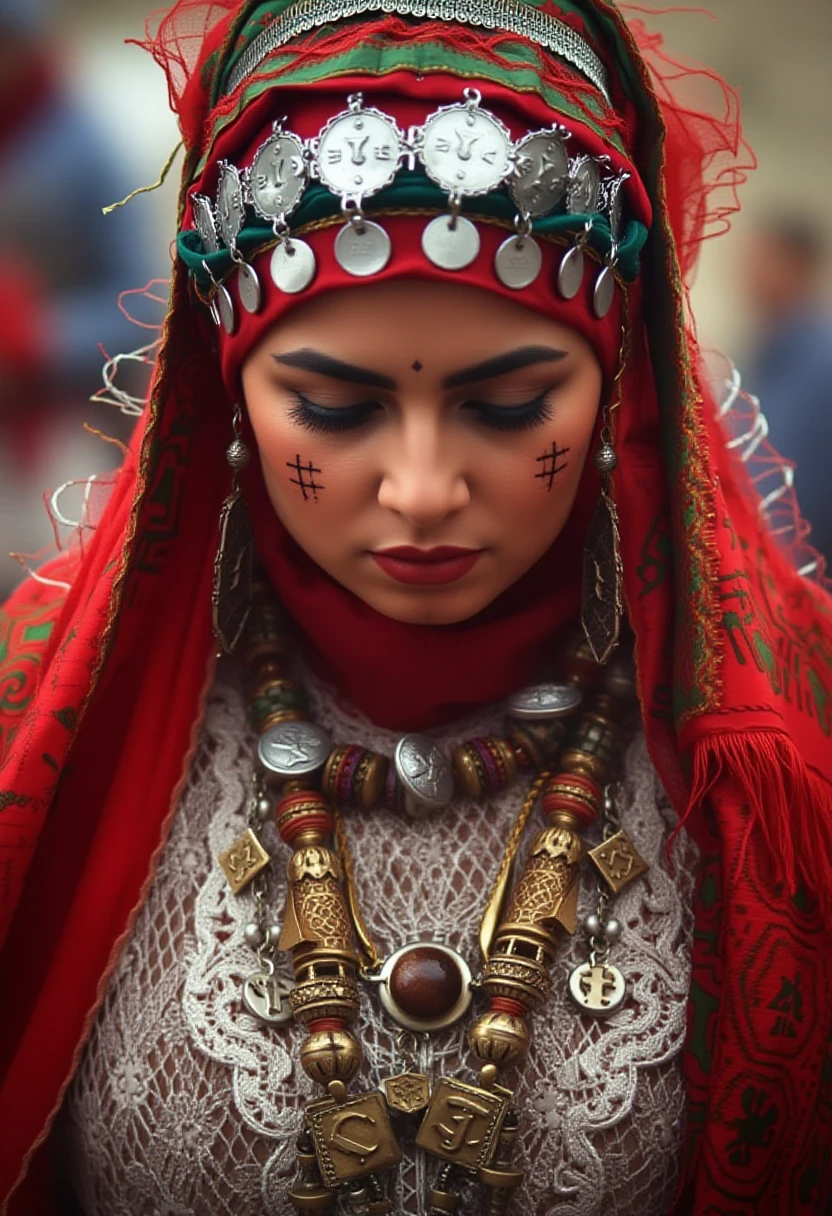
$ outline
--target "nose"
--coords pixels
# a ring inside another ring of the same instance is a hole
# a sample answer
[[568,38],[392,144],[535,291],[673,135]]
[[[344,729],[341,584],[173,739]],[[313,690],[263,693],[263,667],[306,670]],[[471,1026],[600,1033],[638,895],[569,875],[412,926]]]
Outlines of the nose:
[[392,443],[378,491],[378,501],[380,505],[401,515],[422,531],[430,530],[450,515],[466,506],[470,500],[469,489],[460,455],[444,433],[439,419],[422,417],[406,421]]

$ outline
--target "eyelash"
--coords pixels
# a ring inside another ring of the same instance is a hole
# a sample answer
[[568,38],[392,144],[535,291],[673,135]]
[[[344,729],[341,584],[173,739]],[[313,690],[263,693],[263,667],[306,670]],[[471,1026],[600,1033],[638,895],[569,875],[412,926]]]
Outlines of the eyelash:
[[[378,407],[375,403],[363,403],[347,407],[331,408],[318,405],[299,393],[294,393],[295,402],[289,410],[289,419],[300,427],[315,433],[337,433],[356,429],[367,423],[371,415]],[[481,423],[490,429],[505,432],[518,432],[535,428],[552,418],[552,405],[546,400],[553,389],[549,388],[532,400],[516,407],[498,407],[485,402],[466,402],[464,408],[477,410]]]

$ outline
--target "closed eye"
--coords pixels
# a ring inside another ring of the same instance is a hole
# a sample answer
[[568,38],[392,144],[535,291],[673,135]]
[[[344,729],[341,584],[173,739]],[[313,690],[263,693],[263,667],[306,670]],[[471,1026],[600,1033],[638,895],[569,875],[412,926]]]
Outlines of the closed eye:
[[551,386],[528,402],[515,406],[499,406],[492,403],[470,400],[463,403],[463,409],[476,411],[482,424],[492,429],[502,431],[520,431],[533,428],[549,420],[552,415],[552,405],[547,399],[552,391]]
[[366,402],[336,407],[328,407],[317,404],[296,391],[293,395],[295,402],[289,411],[289,417],[293,422],[309,431],[320,433],[335,433],[355,429],[365,424],[376,411],[382,407],[376,402]]

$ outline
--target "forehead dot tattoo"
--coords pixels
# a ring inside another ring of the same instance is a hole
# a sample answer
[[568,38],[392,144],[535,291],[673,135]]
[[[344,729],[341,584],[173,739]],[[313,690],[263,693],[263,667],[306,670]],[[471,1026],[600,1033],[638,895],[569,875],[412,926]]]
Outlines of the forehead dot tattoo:
[[412,370],[417,372],[422,371],[423,365],[417,358],[412,365]]
[[566,468],[568,462],[557,463],[559,458],[563,457],[571,449],[567,448],[558,448],[556,442],[552,441],[551,450],[536,458],[536,462],[541,465],[540,471],[534,475],[536,479],[541,479],[546,486],[547,492],[552,490],[555,476]]
[[299,487],[305,501],[311,497],[314,501],[318,502],[318,493],[326,487],[315,481],[315,474],[321,474],[322,470],[310,462],[302,463],[299,454],[294,462],[286,462],[287,467],[298,475],[289,479],[291,483]]

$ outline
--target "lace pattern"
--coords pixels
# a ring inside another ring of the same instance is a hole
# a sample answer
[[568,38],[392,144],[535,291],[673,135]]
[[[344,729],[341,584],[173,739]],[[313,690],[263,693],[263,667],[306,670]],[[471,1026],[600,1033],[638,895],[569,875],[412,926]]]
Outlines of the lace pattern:
[[[112,979],[58,1124],[57,1144],[86,1216],[284,1216],[292,1210],[285,1198],[303,1106],[314,1090],[296,1061],[302,1030],[268,1030],[243,1011],[239,997],[242,980],[257,964],[241,933],[251,911],[249,896],[233,897],[214,858],[243,830],[253,742],[240,689],[231,670],[223,672],[212,693],[193,770],[146,904]],[[684,1093],[679,1062],[689,976],[695,848],[684,834],[674,840],[669,869],[666,849],[676,820],[638,736],[627,752],[620,800],[621,820],[652,868],[617,899],[614,910],[625,929],[612,957],[631,984],[624,1007],[602,1023],[577,1014],[565,989],[569,970],[587,957],[583,932],[569,942],[555,971],[553,999],[534,1017],[532,1050],[515,1077],[523,1127],[517,1149],[529,1179],[516,1198],[516,1210],[548,1216],[662,1216],[672,1200],[683,1134]],[[428,820],[405,820],[388,811],[349,812],[347,822],[362,907],[381,950],[389,951],[415,937],[449,941],[475,965],[477,925],[495,868],[523,796],[523,782],[493,803],[460,802]],[[305,672],[315,719],[338,740],[353,739],[391,755],[396,736],[376,728]],[[365,1051],[364,1084],[373,1085],[399,1069],[393,1027],[381,1018],[374,996],[364,993],[357,1031]],[[405,1162],[395,1183],[396,1212],[425,1214],[425,1194],[435,1172],[404,1131]],[[468,1019],[419,1043],[420,1067],[436,1076],[463,1067]],[[500,726],[500,711],[491,708],[436,734],[445,747]],[[279,864],[270,867],[270,897],[279,910],[285,891],[283,849],[270,826],[262,839]],[[582,917],[594,908],[595,885],[587,876],[578,908]],[[464,1210],[478,1210],[472,1193]]]

